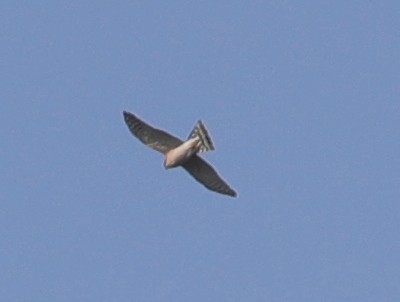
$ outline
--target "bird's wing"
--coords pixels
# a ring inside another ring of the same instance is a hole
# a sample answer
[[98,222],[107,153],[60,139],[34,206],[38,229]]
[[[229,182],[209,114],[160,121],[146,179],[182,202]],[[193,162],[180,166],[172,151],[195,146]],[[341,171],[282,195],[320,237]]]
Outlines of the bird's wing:
[[204,186],[213,191],[235,197],[237,194],[218,174],[212,166],[203,159],[197,155],[193,155],[191,158],[182,165],[195,179],[204,185]]
[[162,130],[154,128],[141,120],[131,113],[125,111],[123,112],[125,121],[129,129],[132,133],[135,136],[146,145],[164,154],[182,144],[181,140],[177,138]]

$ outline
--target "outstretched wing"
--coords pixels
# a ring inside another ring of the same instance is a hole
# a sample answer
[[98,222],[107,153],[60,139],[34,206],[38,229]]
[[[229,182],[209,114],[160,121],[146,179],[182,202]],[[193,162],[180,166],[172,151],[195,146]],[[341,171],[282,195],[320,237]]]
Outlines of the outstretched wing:
[[181,140],[177,138],[162,130],[157,129],[147,124],[135,116],[134,114],[124,111],[123,113],[125,121],[128,127],[134,136],[135,136],[146,145],[164,154],[182,144]]
[[193,155],[191,158],[182,165],[195,179],[204,185],[204,186],[213,191],[235,197],[237,194],[218,174],[212,166],[203,159],[197,155]]

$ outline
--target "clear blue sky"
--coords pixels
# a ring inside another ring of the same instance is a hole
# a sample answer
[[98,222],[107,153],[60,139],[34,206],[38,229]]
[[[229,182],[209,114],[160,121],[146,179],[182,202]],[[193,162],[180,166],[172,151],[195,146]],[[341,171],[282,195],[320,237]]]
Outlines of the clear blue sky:
[[[280,301],[381,301],[400,301],[400,6],[398,1],[14,1],[2,1],[0,8],[0,138],[0,301]],[[164,171],[162,155],[145,147],[129,133],[122,116],[122,110],[131,111],[150,123],[182,138],[186,137],[198,119],[205,121],[217,150],[204,155],[240,194],[236,199],[210,192],[196,182],[183,169]]]

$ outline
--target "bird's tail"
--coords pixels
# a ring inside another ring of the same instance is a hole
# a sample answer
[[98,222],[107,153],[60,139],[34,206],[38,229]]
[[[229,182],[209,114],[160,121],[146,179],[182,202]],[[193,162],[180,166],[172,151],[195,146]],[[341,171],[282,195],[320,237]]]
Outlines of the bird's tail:
[[212,141],[209,135],[207,130],[202,122],[199,120],[191,132],[188,138],[189,139],[195,138],[199,138],[201,144],[198,152],[205,152],[209,151],[214,150],[214,146]]

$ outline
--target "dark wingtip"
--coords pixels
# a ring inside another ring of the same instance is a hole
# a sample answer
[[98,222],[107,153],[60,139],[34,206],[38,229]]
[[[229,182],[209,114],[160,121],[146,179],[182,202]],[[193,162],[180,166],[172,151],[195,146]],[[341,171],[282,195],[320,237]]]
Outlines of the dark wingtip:
[[129,114],[130,113],[124,110],[123,112],[123,116],[125,123],[128,123]]
[[128,121],[128,119],[131,118],[135,118],[134,114],[131,113],[125,110],[124,109],[123,114],[124,118],[127,123]]

